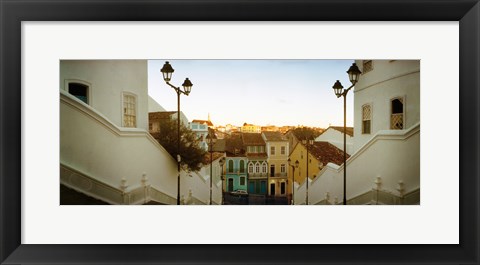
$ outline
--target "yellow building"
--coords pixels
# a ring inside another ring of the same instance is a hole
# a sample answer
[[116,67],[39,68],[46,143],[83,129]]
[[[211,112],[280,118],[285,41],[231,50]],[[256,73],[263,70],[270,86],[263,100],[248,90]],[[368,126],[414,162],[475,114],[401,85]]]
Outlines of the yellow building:
[[288,156],[289,152],[288,147],[288,141],[285,136],[278,132],[266,131],[262,133],[262,137],[266,144],[266,149],[268,156],[269,175],[268,194],[272,196],[276,196],[285,197],[289,194],[287,189],[288,183],[287,179],[288,167]]
[[[333,163],[340,166],[343,162],[343,150],[342,150],[327,142],[319,141],[321,142],[313,142],[313,144],[308,146],[308,175],[311,180],[318,174],[320,170],[329,163]],[[289,156],[292,166],[289,166],[288,174],[289,182],[292,180],[293,172],[295,170],[294,180],[297,184],[301,184],[305,181],[307,170],[307,148],[302,142],[298,142]],[[293,169],[293,165],[298,161],[298,168]],[[349,156],[347,153],[347,160]]]
[[244,133],[260,133],[261,131],[261,127],[256,125],[246,123],[245,122],[241,128],[241,132]]

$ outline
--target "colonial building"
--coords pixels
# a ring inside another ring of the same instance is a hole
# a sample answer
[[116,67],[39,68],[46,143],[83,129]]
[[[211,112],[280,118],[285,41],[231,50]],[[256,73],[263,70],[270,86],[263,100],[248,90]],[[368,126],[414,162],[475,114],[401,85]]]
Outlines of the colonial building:
[[209,128],[208,123],[200,122],[199,121],[199,120],[193,120],[189,125],[190,129],[196,134],[198,139],[199,139],[199,146],[203,149],[207,151],[208,151],[208,145],[206,139],[207,136],[209,132]]
[[248,192],[251,194],[260,194],[267,195],[268,171],[268,156],[265,149],[266,145],[260,133],[241,133],[243,144],[246,151],[246,155],[248,160],[247,170],[248,174]]
[[[314,178],[319,172],[324,167],[329,163],[332,163],[336,165],[341,165],[343,162],[343,150],[336,147],[328,142],[313,142],[313,144],[308,144],[308,157],[307,154],[307,145],[305,145],[300,141],[295,147],[290,156],[290,161],[299,161],[298,169],[297,167],[295,170],[294,182],[301,184],[304,183],[305,179],[307,175],[307,162],[308,164],[308,176],[310,180]],[[293,169],[289,168],[292,175],[293,175]],[[347,158],[349,157],[347,154]]]
[[268,158],[269,173],[268,194],[272,196],[287,196],[288,193],[287,188],[288,179],[287,177],[289,148],[288,147],[288,141],[285,136],[278,132],[266,131],[261,133],[264,141],[265,141]]
[[226,175],[225,182],[225,191],[229,192],[239,190],[247,190],[247,162],[248,162],[242,139],[240,135],[234,135],[225,139],[225,145],[226,161],[225,166],[226,170],[225,175]]
[[261,126],[259,126],[252,124],[244,123],[242,127],[241,128],[241,132],[244,133],[260,133],[261,131]]

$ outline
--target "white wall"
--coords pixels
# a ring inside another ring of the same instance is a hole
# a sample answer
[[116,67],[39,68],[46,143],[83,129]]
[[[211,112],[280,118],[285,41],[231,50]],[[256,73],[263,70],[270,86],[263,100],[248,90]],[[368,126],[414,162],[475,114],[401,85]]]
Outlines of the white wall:
[[[374,181],[380,176],[382,184],[381,189],[382,190],[395,195],[399,195],[398,188],[398,182],[403,181],[406,193],[420,189],[420,124],[412,126],[409,130],[387,131],[380,131],[351,157],[347,161],[347,200],[363,194],[371,190],[375,187]],[[314,204],[324,199],[327,192],[328,192],[332,201],[337,197],[339,204],[343,198],[343,166],[339,167],[335,165],[328,164],[309,185],[309,200],[310,204]],[[304,197],[304,185],[302,185],[299,191],[294,192],[300,196],[302,192]]]
[[[397,60],[393,61],[387,60],[373,60],[373,70],[361,75],[360,79],[354,89],[354,152],[369,140],[374,134],[380,130],[390,130],[390,120],[391,106],[390,100],[396,97],[404,97],[404,129],[407,129],[420,121],[420,61],[416,60]],[[371,104],[372,115],[371,124],[371,134],[362,134],[362,106],[365,104]],[[357,60],[356,62],[362,72],[362,60]]]
[[148,112],[164,112],[166,111],[159,103],[155,101],[152,97],[148,96]]
[[130,186],[141,185],[142,174],[146,173],[152,187],[174,198],[177,198],[177,165],[175,161],[161,145],[145,130],[132,128],[122,128],[115,125],[106,117],[85,105],[71,95],[62,92],[60,96],[60,163],[86,174],[108,185],[119,188],[123,177],[127,180],[126,184]]
[[[328,142],[335,146],[341,150],[345,149],[344,148],[344,144],[343,133],[337,130],[332,128],[328,128],[328,129],[315,139],[315,141],[323,141]],[[347,134],[346,137],[346,150],[347,154],[351,155],[353,151],[353,146],[354,138]]]
[[147,60],[60,60],[60,89],[68,91],[67,83],[70,81],[80,82],[89,85],[89,105],[104,115],[117,126],[122,127],[122,112],[123,92],[131,93],[137,97],[137,128],[148,130],[148,87]]

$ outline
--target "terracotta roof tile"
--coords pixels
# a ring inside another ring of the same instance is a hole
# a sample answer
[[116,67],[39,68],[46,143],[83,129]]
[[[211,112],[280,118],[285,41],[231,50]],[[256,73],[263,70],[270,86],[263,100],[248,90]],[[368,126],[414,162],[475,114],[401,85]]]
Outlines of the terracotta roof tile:
[[244,149],[242,140],[241,135],[233,135],[225,139],[225,152],[226,152],[228,156],[245,156],[245,151]]
[[261,135],[261,133],[242,133],[242,138],[244,147],[245,146],[263,146],[265,145],[265,141],[263,139]]
[[[325,165],[329,163],[333,163],[337,165],[339,165],[343,164],[343,158],[344,154],[342,150],[331,144],[327,142],[319,141],[321,142],[316,142],[311,146],[309,146],[309,153],[311,153],[317,160],[321,162]],[[348,160],[349,156],[347,153],[347,158]]]
[[194,119],[196,120],[192,120],[192,123],[205,124],[209,126],[213,126],[213,123],[211,121],[205,120],[200,120]]
[[262,133],[267,141],[287,141],[286,137],[281,133],[280,132],[268,131],[267,131],[262,132]]

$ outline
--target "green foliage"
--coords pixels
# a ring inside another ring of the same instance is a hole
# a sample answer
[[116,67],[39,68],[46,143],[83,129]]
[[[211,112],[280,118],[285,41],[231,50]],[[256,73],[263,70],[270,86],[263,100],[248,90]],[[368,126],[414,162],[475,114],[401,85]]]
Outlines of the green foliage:
[[[206,151],[199,147],[199,140],[193,131],[181,124],[180,127],[180,146],[181,166],[187,168],[191,171],[197,171],[201,169]],[[177,120],[169,119],[167,120],[161,120],[160,125],[159,142],[176,161],[177,157]]]
[[296,137],[300,140],[307,139],[314,139],[318,137],[321,133],[321,132],[308,127],[296,127],[293,132]]

